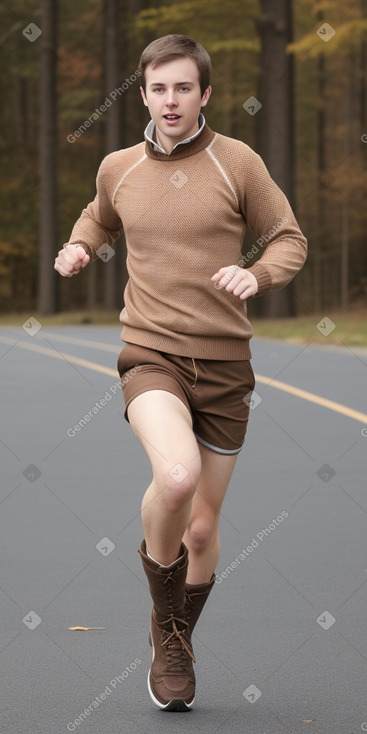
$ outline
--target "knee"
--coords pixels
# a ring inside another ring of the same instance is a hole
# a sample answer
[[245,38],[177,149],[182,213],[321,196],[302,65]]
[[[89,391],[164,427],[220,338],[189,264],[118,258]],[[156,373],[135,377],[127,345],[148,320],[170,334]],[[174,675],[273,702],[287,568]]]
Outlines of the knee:
[[188,527],[188,536],[192,550],[196,553],[202,553],[214,542],[216,542],[218,531],[218,524],[216,515],[213,514],[215,513],[200,517],[193,518]]
[[199,475],[193,470],[187,470],[182,464],[178,464],[161,477],[160,484],[162,488],[162,499],[168,511],[176,512],[192,498],[196,490],[199,479]]

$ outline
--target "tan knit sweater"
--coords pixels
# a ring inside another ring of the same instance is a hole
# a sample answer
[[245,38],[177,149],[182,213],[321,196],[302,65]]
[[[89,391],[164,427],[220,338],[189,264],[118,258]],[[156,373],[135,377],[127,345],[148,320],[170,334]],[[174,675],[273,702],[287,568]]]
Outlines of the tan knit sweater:
[[286,286],[300,269],[306,258],[307,242],[300,230],[287,199],[271,178],[261,158],[243,142],[213,132],[206,124],[201,134],[169,155],[155,151],[147,140],[129,148],[112,153],[103,160],[97,175],[97,193],[74,226],[69,243],[81,243],[93,259],[97,259],[96,251],[105,243],[111,244],[118,236],[123,225],[127,246],[127,266],[129,277],[124,293],[124,307],[120,315],[122,340],[164,352],[201,359],[235,360],[251,358],[249,341],[254,333],[247,317],[246,301],[215,286],[210,277],[222,267],[233,265],[248,266],[254,253],[241,252],[246,225],[257,235],[257,244],[253,250],[262,252],[260,260],[248,268],[258,280],[259,294]]

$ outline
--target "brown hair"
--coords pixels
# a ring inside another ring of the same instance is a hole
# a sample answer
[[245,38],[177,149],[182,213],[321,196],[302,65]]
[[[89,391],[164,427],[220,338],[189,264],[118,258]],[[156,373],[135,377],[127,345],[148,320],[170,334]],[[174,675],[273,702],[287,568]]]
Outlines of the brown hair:
[[142,76],[141,85],[145,91],[146,86],[145,73],[146,68],[150,65],[155,68],[161,64],[166,63],[180,57],[190,57],[196,62],[199,72],[199,80],[202,95],[210,83],[210,78],[212,67],[210,56],[203,46],[198,43],[188,36],[176,34],[170,34],[159,38],[150,43],[143,51],[140,58],[138,68]]

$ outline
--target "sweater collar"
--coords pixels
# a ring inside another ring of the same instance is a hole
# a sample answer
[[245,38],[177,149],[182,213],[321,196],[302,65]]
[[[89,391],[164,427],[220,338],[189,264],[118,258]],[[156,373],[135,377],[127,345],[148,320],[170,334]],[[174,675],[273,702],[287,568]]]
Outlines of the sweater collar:
[[176,144],[170,154],[166,152],[154,141],[153,136],[155,125],[152,119],[144,130],[145,144],[145,150],[148,157],[158,160],[174,160],[190,156],[205,148],[211,141],[214,138],[215,134],[208,126],[202,113],[200,113],[199,120],[199,130],[192,136]]
[[[161,152],[166,155],[168,155],[166,151],[154,140],[154,135],[156,126],[152,119],[151,119],[146,128],[144,132],[144,136],[152,145],[154,152]],[[201,112],[198,119],[199,130],[191,136],[182,141],[178,142],[174,147],[171,153],[176,150],[177,147],[192,141],[195,138],[201,133],[205,125],[205,120],[204,116]]]

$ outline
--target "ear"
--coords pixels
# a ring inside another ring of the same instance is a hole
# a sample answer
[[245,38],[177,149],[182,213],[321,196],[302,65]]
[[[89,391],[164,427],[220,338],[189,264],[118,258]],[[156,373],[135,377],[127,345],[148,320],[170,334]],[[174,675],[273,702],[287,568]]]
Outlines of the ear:
[[144,90],[142,86],[140,86],[140,91],[143,101],[144,105],[148,107],[148,104]]
[[212,90],[212,86],[211,88],[210,84],[204,92],[201,101],[201,106],[204,107],[206,106],[208,102],[211,95]]

